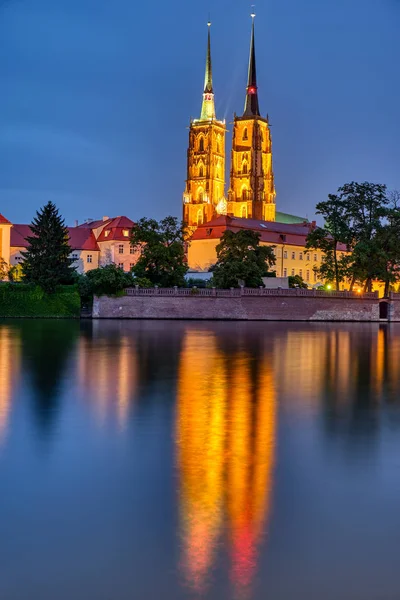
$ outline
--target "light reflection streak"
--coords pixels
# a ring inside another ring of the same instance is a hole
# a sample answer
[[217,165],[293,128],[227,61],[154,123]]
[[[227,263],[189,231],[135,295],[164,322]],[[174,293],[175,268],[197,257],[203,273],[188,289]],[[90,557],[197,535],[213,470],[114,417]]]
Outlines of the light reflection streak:
[[257,362],[256,378],[253,382],[253,358],[242,350],[229,357],[219,349],[216,336],[211,333],[189,330],[184,341],[179,370],[177,432],[178,463],[181,483],[180,494],[182,543],[182,569],[187,582],[196,592],[205,593],[217,556],[217,551],[225,529],[230,540],[232,565],[231,576],[237,594],[242,595],[249,589],[256,569],[258,548],[271,505],[272,477],[274,458],[276,419],[274,380],[269,355],[263,350]]

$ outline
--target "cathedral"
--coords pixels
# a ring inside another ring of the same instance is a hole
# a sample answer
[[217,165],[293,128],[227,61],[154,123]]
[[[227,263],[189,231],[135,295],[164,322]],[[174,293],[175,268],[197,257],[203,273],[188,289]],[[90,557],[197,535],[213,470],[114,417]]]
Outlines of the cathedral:
[[191,120],[189,131],[189,144],[187,154],[187,174],[183,200],[183,220],[187,225],[190,237],[188,256],[189,268],[195,271],[207,271],[216,261],[216,247],[223,232],[229,230],[251,229],[260,233],[261,244],[273,245],[276,258],[276,271],[278,276],[299,275],[311,284],[317,284],[313,269],[320,261],[319,253],[310,254],[305,248],[306,238],[314,224],[303,218],[276,211],[276,195],[273,169],[271,132],[268,116],[263,117],[260,110],[257,78],[255,40],[255,15],[252,13],[252,21],[248,72],[243,115],[234,117],[230,158],[230,179],[227,193],[225,182],[225,148],[226,126],[224,120],[219,120],[215,110],[212,70],[210,23],[208,23],[208,36],[204,88],[200,118]]
[[272,160],[272,142],[268,119],[261,116],[259,105],[256,66],[254,23],[254,14],[252,26],[249,65],[245,104],[243,115],[234,117],[234,122],[230,169],[230,181],[227,199],[225,195],[225,122],[218,120],[215,111],[211,56],[210,23],[208,23],[208,41],[203,99],[200,119],[192,120],[190,126],[186,186],[183,198],[183,219],[192,231],[202,224],[210,221],[218,215],[229,215],[237,217],[270,221],[275,221],[275,191]]

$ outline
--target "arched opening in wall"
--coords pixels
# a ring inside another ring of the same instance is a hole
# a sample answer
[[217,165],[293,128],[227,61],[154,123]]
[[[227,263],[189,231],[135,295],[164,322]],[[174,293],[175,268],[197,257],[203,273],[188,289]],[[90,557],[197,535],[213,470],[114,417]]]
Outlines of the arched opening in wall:
[[248,173],[248,167],[247,162],[244,162],[242,165],[242,174],[243,174],[247,175]]
[[197,197],[198,201],[199,202],[203,202],[204,198],[204,193],[203,188],[199,188]]
[[248,130],[246,126],[243,131],[243,135],[242,139],[243,141],[247,141],[248,139]]
[[382,319],[388,319],[389,315],[389,303],[386,301],[381,301],[379,304],[379,318]]
[[248,198],[248,193],[247,186],[243,185],[242,188],[241,192],[242,200],[246,201]]
[[241,217],[243,218],[247,218],[247,208],[246,206],[242,206],[241,211]]
[[204,138],[202,137],[200,137],[199,144],[199,150],[200,152],[204,152]]
[[203,224],[203,212],[200,208],[197,213],[197,225],[199,225]]
[[200,166],[199,171],[199,177],[202,177],[203,179],[204,175],[204,170],[203,166]]

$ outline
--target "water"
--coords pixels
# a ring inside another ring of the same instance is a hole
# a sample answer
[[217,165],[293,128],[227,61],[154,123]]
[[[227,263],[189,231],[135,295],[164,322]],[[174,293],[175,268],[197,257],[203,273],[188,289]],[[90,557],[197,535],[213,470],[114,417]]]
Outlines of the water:
[[190,598],[272,600],[399,600],[400,594],[398,563],[400,531],[400,326],[256,323],[3,321],[0,325],[0,600],[186,600]]

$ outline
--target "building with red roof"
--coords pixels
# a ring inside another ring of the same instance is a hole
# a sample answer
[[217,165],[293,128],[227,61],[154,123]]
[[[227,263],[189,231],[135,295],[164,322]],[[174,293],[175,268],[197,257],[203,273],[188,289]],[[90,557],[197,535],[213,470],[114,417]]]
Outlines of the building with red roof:
[[[70,245],[72,250],[71,254],[78,272],[83,273],[89,270],[111,263],[115,263],[126,271],[129,271],[137,260],[137,254],[130,246],[130,233],[135,223],[126,216],[119,216],[114,218],[104,217],[100,220],[92,220],[73,227],[68,227]],[[23,259],[23,252],[28,246],[27,238],[33,234],[28,224],[12,224],[0,213],[0,255],[6,263],[12,266],[19,264]]]
[[[260,234],[260,244],[273,246],[276,259],[275,270],[278,277],[285,277],[299,275],[310,285],[318,285],[322,283],[315,274],[314,268],[320,266],[322,257],[321,250],[310,250],[305,248],[307,235],[316,227],[316,223],[307,221],[291,223],[264,221],[222,215],[199,226],[194,232],[190,240],[188,251],[188,261],[190,269],[194,271],[208,271],[210,267],[216,263],[217,259],[216,248],[224,232],[228,230],[236,233],[241,230],[252,230]],[[341,246],[339,250],[346,252],[346,246]]]

